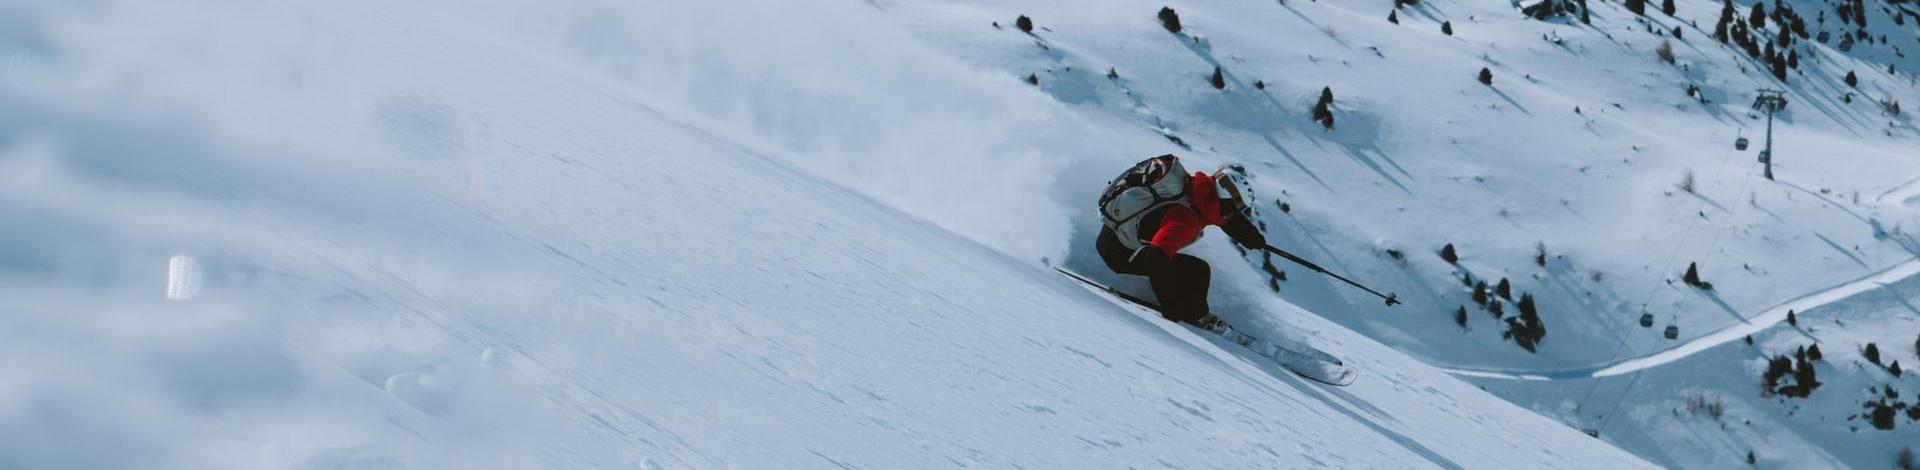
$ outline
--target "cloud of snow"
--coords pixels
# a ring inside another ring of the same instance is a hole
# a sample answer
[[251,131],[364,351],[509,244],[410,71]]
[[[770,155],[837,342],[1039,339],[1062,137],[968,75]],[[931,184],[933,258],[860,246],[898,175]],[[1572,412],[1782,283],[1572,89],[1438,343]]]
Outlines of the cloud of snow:
[[1118,153],[1055,101],[1013,77],[957,61],[899,27],[874,5],[857,2],[646,2],[581,1],[560,5],[542,4],[502,26],[524,28],[543,45],[579,57],[595,69],[633,84],[646,94],[752,134],[783,150],[775,158],[1027,260],[1064,253],[1070,217],[1084,211],[1077,201],[1061,201],[1052,196],[1061,174],[1076,157]]
[[[867,4],[787,2],[464,2],[126,1],[48,2],[0,0],[0,221],[0,455],[0,468],[186,467],[529,468],[554,460],[503,432],[546,433],[549,418],[519,411],[537,399],[497,383],[487,358],[445,338],[392,326],[394,305],[355,305],[353,289],[325,278],[339,269],[314,259],[316,240],[360,258],[429,266],[413,273],[444,284],[499,285],[500,258],[476,269],[420,252],[446,235],[421,228],[424,216],[390,203],[460,193],[487,175],[467,172],[461,149],[483,137],[464,117],[480,112],[435,91],[447,83],[486,79],[419,67],[354,29],[388,17],[408,33],[473,47],[445,54],[529,54],[549,57],[553,68],[573,70],[580,82],[606,87],[703,131],[755,143],[770,161],[833,182],[1024,260],[1060,256],[1084,201],[1060,197],[1064,171],[1084,156],[1115,153],[1054,101],[1016,79],[960,63],[923,45]],[[235,292],[235,285],[284,287],[277,292]],[[539,97],[542,90],[502,88],[497,93]]]

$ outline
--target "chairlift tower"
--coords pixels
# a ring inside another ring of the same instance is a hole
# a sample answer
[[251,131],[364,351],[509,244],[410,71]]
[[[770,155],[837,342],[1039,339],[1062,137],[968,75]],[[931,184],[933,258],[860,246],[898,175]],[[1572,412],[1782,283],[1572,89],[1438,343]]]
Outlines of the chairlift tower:
[[1788,103],[1780,90],[1760,89],[1753,105],[1754,110],[1766,112],[1768,120],[1767,124],[1766,145],[1760,154],[1759,159],[1764,165],[1764,175],[1768,180],[1773,180],[1772,165],[1772,131],[1773,115],[1777,112],[1783,110]]

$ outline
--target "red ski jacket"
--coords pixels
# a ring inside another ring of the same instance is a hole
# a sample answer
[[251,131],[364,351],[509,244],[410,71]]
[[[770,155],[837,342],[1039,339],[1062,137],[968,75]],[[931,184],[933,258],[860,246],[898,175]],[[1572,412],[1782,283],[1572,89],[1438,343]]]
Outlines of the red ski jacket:
[[1159,219],[1160,225],[1150,240],[1151,245],[1160,249],[1169,257],[1196,241],[1202,234],[1202,230],[1208,225],[1226,227],[1227,222],[1220,212],[1220,200],[1215,188],[1214,177],[1202,172],[1195,172],[1190,179],[1187,193],[1192,209],[1184,205],[1168,205]]

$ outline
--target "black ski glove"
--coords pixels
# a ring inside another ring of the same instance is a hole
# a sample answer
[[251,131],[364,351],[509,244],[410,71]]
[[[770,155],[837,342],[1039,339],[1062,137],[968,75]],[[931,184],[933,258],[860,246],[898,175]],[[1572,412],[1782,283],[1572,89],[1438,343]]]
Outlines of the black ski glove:
[[1246,248],[1256,250],[1263,248],[1267,244],[1264,235],[1255,225],[1245,210],[1237,212],[1230,217],[1222,228],[1235,242]]

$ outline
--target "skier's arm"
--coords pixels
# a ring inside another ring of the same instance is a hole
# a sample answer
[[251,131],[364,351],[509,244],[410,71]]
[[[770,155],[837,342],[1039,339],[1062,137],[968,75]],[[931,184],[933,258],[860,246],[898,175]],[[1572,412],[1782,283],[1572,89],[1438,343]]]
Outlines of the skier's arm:
[[1252,221],[1249,212],[1245,210],[1241,210],[1229,215],[1221,226],[1223,230],[1237,243],[1250,249],[1259,249],[1267,244],[1263,234]]
[[1161,221],[1161,225],[1149,242],[1152,246],[1159,249],[1169,258],[1198,238],[1205,225],[1194,212],[1182,206],[1173,206],[1166,210]]

